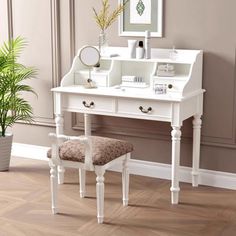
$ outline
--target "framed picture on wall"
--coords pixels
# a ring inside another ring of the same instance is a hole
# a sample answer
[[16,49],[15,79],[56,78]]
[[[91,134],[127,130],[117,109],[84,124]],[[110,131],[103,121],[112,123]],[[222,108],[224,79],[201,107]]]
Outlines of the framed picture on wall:
[[[162,37],[162,27],[163,5],[163,0],[129,0],[126,4],[123,12],[119,18],[119,36],[145,36],[145,31],[148,30],[151,32],[151,37]],[[119,3],[123,4],[126,0],[119,0]]]

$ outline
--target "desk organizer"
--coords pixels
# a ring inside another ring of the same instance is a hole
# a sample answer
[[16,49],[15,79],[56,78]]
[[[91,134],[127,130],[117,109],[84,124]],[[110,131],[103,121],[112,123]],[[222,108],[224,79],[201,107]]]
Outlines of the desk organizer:
[[[202,50],[176,50],[176,58],[172,60],[171,53],[172,49],[151,49],[151,59],[132,59],[128,58],[128,49],[119,47],[109,47],[108,51],[108,56],[100,58],[100,67],[99,71],[91,71],[91,77],[96,86],[101,87],[110,87],[120,85],[136,88],[145,88],[150,90],[149,93],[155,93],[156,85],[162,84],[167,86],[166,93],[174,96],[183,97],[202,88]],[[61,83],[62,86],[77,85],[83,85],[86,83],[88,76],[88,69],[80,61],[79,57],[77,55],[73,62],[71,70],[63,79]],[[131,83],[121,79],[126,77],[127,78],[142,78],[142,81]],[[110,57],[109,55],[116,55],[116,57]]]

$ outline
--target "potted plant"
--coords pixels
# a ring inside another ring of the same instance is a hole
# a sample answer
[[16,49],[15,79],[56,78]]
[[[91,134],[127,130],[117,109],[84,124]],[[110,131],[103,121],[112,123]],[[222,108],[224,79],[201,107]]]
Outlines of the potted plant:
[[25,100],[23,96],[22,96],[24,92],[28,92],[36,94],[30,85],[24,84],[25,80],[35,77],[36,73],[35,69],[31,67],[27,67],[23,65],[18,62],[19,57],[26,44],[25,40],[18,36],[17,38],[9,40],[9,42],[5,42],[0,48],[0,171],[4,171],[9,169],[10,158],[11,154],[12,139],[13,137],[12,133],[7,132],[7,128],[13,126],[14,123],[18,121],[31,122],[33,121],[33,115],[32,108],[28,101]]

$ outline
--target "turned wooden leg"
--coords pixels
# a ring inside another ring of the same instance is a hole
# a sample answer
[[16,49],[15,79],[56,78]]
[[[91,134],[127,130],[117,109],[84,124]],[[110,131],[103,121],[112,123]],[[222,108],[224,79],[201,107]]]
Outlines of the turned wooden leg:
[[128,205],[129,195],[129,173],[127,163],[128,165],[128,161],[130,158],[130,153],[126,154],[126,157],[124,161],[123,162],[122,179],[122,184],[123,200],[123,206],[127,206]]
[[179,190],[180,192],[179,183],[179,173],[180,155],[180,146],[181,134],[180,127],[174,126],[173,125],[173,129],[171,133],[172,137],[172,177],[171,190],[171,200],[172,204],[178,204],[179,198]]
[[85,132],[85,136],[90,136],[91,134],[91,115],[90,114],[86,114],[85,112],[84,117],[84,124]]
[[63,184],[64,182],[64,178],[65,168],[62,166],[58,166],[58,184]]
[[102,223],[103,223],[104,217],[104,178],[103,176],[105,172],[105,170],[101,168],[96,168],[95,171],[96,175],[97,175],[96,179],[97,183],[96,186],[97,204],[97,219],[99,224]]
[[51,199],[52,213],[55,214],[57,213],[57,195],[58,187],[57,170],[57,166],[51,162],[50,161],[49,165],[51,169],[50,170],[50,174],[51,190]]
[[[63,134],[64,126],[64,121],[63,114],[56,114],[55,122],[56,124],[56,131],[57,135],[62,134]],[[65,168],[62,166],[58,166],[58,184],[63,184],[64,182],[64,176]],[[55,98],[60,100],[60,97],[57,97]]]
[[80,168],[79,171],[79,176],[80,192],[80,197],[83,198],[85,197],[85,188],[86,176],[86,172],[85,170]]
[[200,148],[201,130],[201,123],[202,125],[201,115],[195,115],[193,121],[193,143],[192,166],[192,185],[193,187],[197,187],[198,185],[199,167],[200,157]]

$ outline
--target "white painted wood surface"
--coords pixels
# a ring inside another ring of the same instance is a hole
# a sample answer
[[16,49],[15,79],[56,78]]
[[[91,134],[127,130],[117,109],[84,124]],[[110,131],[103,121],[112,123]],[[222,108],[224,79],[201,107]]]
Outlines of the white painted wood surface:
[[179,198],[179,193],[180,189],[179,184],[179,174],[180,156],[180,150],[181,132],[180,127],[172,126],[173,129],[171,133],[172,139],[172,174],[171,189],[170,187],[171,193],[171,200],[172,204],[178,204]]
[[201,130],[201,123],[202,125],[201,115],[196,115],[194,116],[193,125],[193,156],[192,173],[192,183],[193,187],[197,187],[198,185],[199,166],[200,156],[200,148]]
[[[110,47],[108,50],[108,57],[101,57],[102,74],[106,70],[107,75],[110,80],[106,87],[100,87],[93,89],[86,89],[79,83],[80,79],[75,80],[75,74],[86,69],[76,56],[69,72],[62,80],[60,87],[52,89],[55,94],[55,113],[59,118],[56,120],[57,130],[61,131],[62,124],[61,123],[64,111],[85,113],[85,133],[89,133],[91,129],[91,124],[86,120],[90,119],[88,115],[94,114],[159,121],[169,122],[173,129],[172,133],[172,182],[171,187],[172,203],[177,205],[179,198],[179,177],[180,147],[181,133],[180,128],[184,120],[192,116],[195,117],[194,124],[193,147],[193,186],[197,186],[198,180],[199,158],[201,125],[199,125],[199,118],[202,114],[203,100],[202,77],[202,58],[203,52],[200,50],[176,50],[177,56],[174,58],[170,56],[173,51],[166,49],[152,49],[151,54],[151,59],[131,59],[127,58],[127,48]],[[148,85],[147,88],[129,88],[120,86],[122,75],[142,76]],[[161,77],[157,76],[157,69],[159,65],[164,65],[169,64],[175,68],[175,76],[171,77]],[[172,85],[165,94],[156,94],[153,87],[155,83],[162,83],[168,85]],[[110,58],[109,55],[116,53],[120,56]],[[109,86],[112,84],[117,86]]]
[[[70,136],[54,134],[49,134],[52,140],[52,155],[49,161],[50,170],[51,190],[51,195],[52,213],[57,215],[58,209],[57,202],[59,178],[59,171],[63,166],[63,170],[66,166],[67,167],[79,169],[80,195],[81,198],[84,198],[86,193],[85,188],[86,175],[86,171],[94,171],[97,177],[96,176],[97,185],[96,183],[97,206],[97,217],[98,223],[103,223],[104,217],[104,177],[105,171],[113,165],[120,164],[122,169],[122,178],[123,200],[123,205],[126,206],[128,205],[129,181],[129,175],[127,163],[130,158],[130,152],[113,160],[104,165],[93,165],[92,154],[92,144],[89,140],[89,136],[82,137],[74,136]],[[63,142],[70,140],[75,140],[85,144],[85,159],[84,163],[75,161],[67,161],[60,159],[59,154],[59,144]],[[87,128],[87,132],[90,133],[89,126],[90,128],[90,123],[88,118],[87,122],[88,126]],[[64,178],[64,172],[63,175]]]

